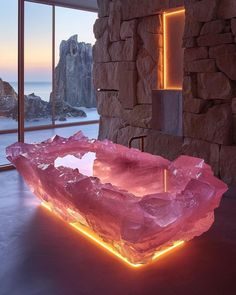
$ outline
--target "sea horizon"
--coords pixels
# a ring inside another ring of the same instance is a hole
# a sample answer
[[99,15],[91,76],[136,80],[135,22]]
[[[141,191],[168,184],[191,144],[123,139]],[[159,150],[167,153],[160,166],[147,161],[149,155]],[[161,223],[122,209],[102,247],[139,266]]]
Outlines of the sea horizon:
[[[34,93],[37,97],[38,96],[45,101],[49,101],[50,99],[50,95],[52,91],[52,82],[50,81],[25,81],[24,85],[25,91],[24,91],[26,96],[27,95]],[[16,82],[8,82],[14,89],[17,93],[18,89],[18,82],[14,81]]]

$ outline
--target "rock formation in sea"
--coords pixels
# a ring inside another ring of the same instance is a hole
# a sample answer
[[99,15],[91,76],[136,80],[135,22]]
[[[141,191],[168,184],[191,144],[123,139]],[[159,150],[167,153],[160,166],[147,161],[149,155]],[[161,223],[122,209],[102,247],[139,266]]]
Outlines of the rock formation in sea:
[[[24,100],[25,120],[33,120],[43,118],[47,118],[52,116],[52,103],[45,101],[40,97],[33,93],[24,96]],[[0,116],[12,118],[18,120],[18,96],[14,89],[9,83],[4,81],[0,77]],[[78,108],[70,106],[67,102],[62,101],[60,107],[60,112],[56,118],[61,121],[65,121],[67,117],[86,117],[86,113]]]
[[63,40],[60,45],[60,58],[57,66],[55,70],[55,81],[56,89],[55,93],[56,103],[56,109],[60,114],[60,107],[62,102],[65,102],[74,107],[96,107],[96,100],[95,93],[93,85],[92,72],[93,65],[92,54],[92,45],[77,41],[78,37],[76,34],[65,41]]
[[12,112],[15,107],[17,104],[17,94],[14,90],[13,88],[8,82],[4,81],[0,78],[0,116],[9,117],[13,116],[12,115]]

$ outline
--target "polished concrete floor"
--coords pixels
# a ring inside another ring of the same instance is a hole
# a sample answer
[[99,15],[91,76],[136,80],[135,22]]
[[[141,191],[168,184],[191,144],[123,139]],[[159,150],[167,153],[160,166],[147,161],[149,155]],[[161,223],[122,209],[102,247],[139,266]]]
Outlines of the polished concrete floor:
[[95,295],[99,294],[106,295],[153,295],[236,295],[236,189],[232,188],[229,192],[227,197],[224,197],[220,206],[216,211],[216,219],[214,225],[208,232],[186,244],[175,252],[164,257],[151,266],[141,269],[132,269],[112,257],[60,221],[43,209],[24,183],[16,171],[0,172],[0,295]]

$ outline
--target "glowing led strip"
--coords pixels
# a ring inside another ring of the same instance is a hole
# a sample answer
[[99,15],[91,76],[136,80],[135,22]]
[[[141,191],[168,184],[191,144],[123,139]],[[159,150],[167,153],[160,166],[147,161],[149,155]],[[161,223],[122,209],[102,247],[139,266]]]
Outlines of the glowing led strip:
[[[134,268],[138,268],[146,265],[144,264],[137,264],[131,263],[128,259],[124,257],[116,251],[110,246],[97,237],[91,232],[87,229],[82,227],[79,223],[68,223],[68,224],[87,237],[117,257],[130,266]],[[159,251],[157,251],[154,255],[152,259],[152,261],[156,260],[159,257],[182,245],[185,241],[177,241],[171,246],[163,250]],[[41,205],[48,210],[53,213],[53,212],[52,208],[46,203],[42,201]],[[59,217],[56,213],[54,215]],[[60,219],[64,221],[61,217]]]
[[182,88],[180,87],[168,87],[167,82],[167,57],[166,53],[167,45],[167,39],[166,32],[167,28],[166,19],[168,16],[173,15],[180,14],[185,12],[185,9],[181,9],[179,10],[178,10],[170,12],[164,12],[163,15],[163,40],[164,38],[163,47],[163,89],[176,90],[182,90]]

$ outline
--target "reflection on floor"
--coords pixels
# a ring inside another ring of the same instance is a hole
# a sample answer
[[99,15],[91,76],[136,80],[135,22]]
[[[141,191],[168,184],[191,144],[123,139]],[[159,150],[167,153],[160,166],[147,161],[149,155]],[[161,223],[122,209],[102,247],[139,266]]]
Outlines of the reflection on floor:
[[[206,233],[187,243],[176,252],[166,256],[147,268],[135,269],[128,267],[96,246],[42,208],[22,180],[19,174],[15,171],[0,172],[0,295],[30,295],[34,294],[41,295],[97,295],[101,294],[124,295],[153,295],[157,294],[170,295],[190,294],[213,295],[232,295],[236,294],[235,276],[236,272],[236,200],[224,197],[220,206],[216,211],[216,218],[213,227]],[[236,196],[236,190],[231,190],[231,195]]]
[[[31,143],[32,142],[39,142],[49,138],[57,134],[61,136],[68,137],[72,135],[80,130],[88,137],[91,138],[97,138],[98,134],[98,129],[99,125],[97,124],[94,124],[90,125],[85,125],[69,127],[58,128],[45,130],[26,132],[25,135],[25,142]],[[0,165],[2,165],[8,163],[8,162],[5,157],[5,148],[9,145],[17,141],[17,134],[3,134],[1,135],[0,136]]]

